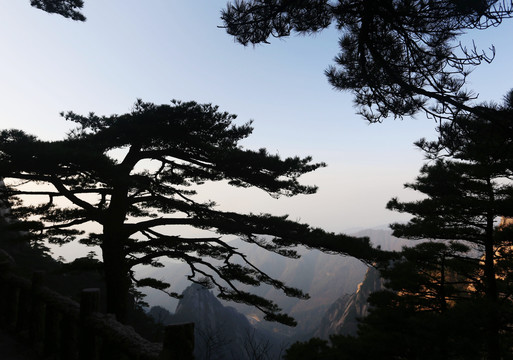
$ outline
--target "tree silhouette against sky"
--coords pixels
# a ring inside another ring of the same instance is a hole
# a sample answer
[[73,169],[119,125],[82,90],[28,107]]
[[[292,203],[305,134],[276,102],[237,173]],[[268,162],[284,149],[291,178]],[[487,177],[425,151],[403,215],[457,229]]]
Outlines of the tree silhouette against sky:
[[[311,158],[290,157],[283,159],[262,149],[255,151],[243,149],[238,143],[252,132],[250,122],[239,126],[232,123],[236,116],[218,110],[216,106],[173,101],[171,105],[156,105],[138,101],[130,114],[102,117],[92,114],[86,117],[69,113],[64,117],[79,124],[63,141],[43,141],[16,129],[0,131],[0,176],[5,177],[14,217],[25,222],[16,222],[18,228],[24,224],[36,236],[33,241],[62,244],[77,240],[87,245],[101,247],[107,291],[107,310],[115,314],[120,321],[125,321],[130,287],[134,286],[149,286],[169,292],[169,284],[157,279],[138,279],[132,268],[138,265],[162,266],[158,259],[167,258],[178,259],[188,264],[190,269],[189,280],[217,288],[221,298],[252,304],[265,313],[267,319],[292,325],[295,321],[286,315],[271,301],[239,289],[238,284],[257,285],[264,283],[281,290],[288,296],[307,298],[300,290],[289,287],[252,265],[245,255],[228,243],[223,235],[235,235],[254,245],[287,257],[298,257],[294,247],[300,244],[332,253],[350,254],[370,263],[382,253],[371,248],[368,239],[331,234],[281,217],[264,214],[243,214],[216,210],[214,201],[196,201],[197,186],[207,182],[223,182],[234,187],[259,189],[274,197],[316,193],[316,186],[300,185],[298,177],[325,165],[311,162]],[[184,226],[201,230],[200,235],[182,236],[169,230],[174,226]],[[82,225],[93,222],[101,226],[98,232]],[[27,187],[26,184],[46,184],[47,188]],[[28,197],[35,199],[25,204],[19,200]],[[38,204],[34,204],[42,195],[47,199]]]
[[335,64],[326,69],[326,75],[335,89],[353,91],[355,104],[361,114],[370,122],[378,122],[390,116],[398,117],[411,116],[421,110],[437,118],[448,118],[462,110],[476,112],[467,102],[476,96],[464,88],[467,76],[473,68],[483,62],[490,62],[494,55],[494,49],[486,53],[474,48],[467,48],[459,45],[458,38],[467,31],[477,29],[483,30],[497,25],[513,15],[513,4],[509,1],[470,1],[450,0],[424,1],[341,0],[337,1],[321,0],[289,1],[283,0],[243,0],[230,2],[221,14],[227,32],[243,45],[267,43],[270,38],[281,38],[296,34],[311,35],[334,25],[340,32],[340,52],[335,59]]

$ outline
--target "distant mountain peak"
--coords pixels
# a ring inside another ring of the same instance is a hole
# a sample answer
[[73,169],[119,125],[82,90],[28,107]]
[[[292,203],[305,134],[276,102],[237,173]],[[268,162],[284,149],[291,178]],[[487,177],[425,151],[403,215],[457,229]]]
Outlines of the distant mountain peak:
[[[170,323],[195,322],[195,357],[199,359],[224,360],[245,360],[250,358],[248,349],[254,349],[263,344],[271,344],[276,341],[252,327],[246,316],[238,312],[232,307],[223,305],[211,291],[197,284],[192,284],[185,289]],[[270,355],[274,350],[269,347],[265,349]]]

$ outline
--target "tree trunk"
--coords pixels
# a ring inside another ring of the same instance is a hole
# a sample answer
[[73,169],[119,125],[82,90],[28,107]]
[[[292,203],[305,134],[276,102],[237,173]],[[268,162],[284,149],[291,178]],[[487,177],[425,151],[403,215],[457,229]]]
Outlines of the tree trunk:
[[104,231],[104,238],[102,247],[106,287],[107,313],[115,314],[117,320],[122,323],[126,323],[128,310],[129,297],[129,293],[131,282],[129,276],[129,271],[124,254],[123,241],[117,236],[110,231]]
[[105,214],[107,218],[103,224],[103,232],[102,247],[106,285],[107,311],[109,313],[115,314],[117,320],[122,323],[126,323],[128,314],[129,294],[131,282],[130,276],[130,267],[128,266],[124,248],[128,237],[123,231],[123,227],[126,219],[129,206],[128,201],[128,181],[130,172],[133,166],[129,160],[138,149],[137,147],[131,147],[127,155],[119,168],[119,178],[115,181],[113,186],[114,190],[112,194],[109,207]]
[[486,343],[488,356],[487,360],[500,360],[501,356],[499,336],[500,328],[498,295],[495,264],[494,247],[494,230],[493,221],[494,219],[492,214],[487,214],[487,222],[485,246],[484,283],[485,281],[485,297],[487,301],[486,326]]

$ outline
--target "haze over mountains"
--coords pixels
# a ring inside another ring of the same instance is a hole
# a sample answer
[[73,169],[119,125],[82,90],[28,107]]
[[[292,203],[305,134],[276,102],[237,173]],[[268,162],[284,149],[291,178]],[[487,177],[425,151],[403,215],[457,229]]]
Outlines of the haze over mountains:
[[[270,332],[296,339],[305,339],[313,335],[326,337],[327,332],[336,330],[344,311],[342,308],[350,305],[362,307],[362,301],[366,302],[366,295],[362,293],[355,298],[358,285],[364,280],[368,267],[355,258],[333,255],[328,255],[316,250],[300,249],[301,259],[290,259],[255,248],[243,241],[236,241],[237,246],[246,254],[251,254],[250,259],[258,267],[270,275],[283,281],[287,284],[301,289],[310,294],[310,300],[303,300],[287,297],[269,286],[263,286],[249,289],[258,294],[276,301],[280,307],[298,321],[298,326],[293,328],[270,322],[262,321],[262,314],[255,309],[241,304],[223,303],[235,309],[246,316],[253,326],[263,332]],[[180,292],[189,284],[186,279],[187,268],[185,264],[173,263],[163,268],[154,269],[143,276],[152,276],[170,282],[173,287],[172,291]],[[393,237],[390,230],[370,229],[351,234],[357,236],[369,236],[374,245],[387,250],[398,250],[409,241]],[[156,291],[148,291],[147,301],[151,304],[157,304],[171,312],[175,311],[178,301]],[[319,330],[321,325],[321,318],[323,322],[323,330]],[[370,289],[370,285],[366,285],[365,289]],[[327,314],[329,309],[332,314]]]

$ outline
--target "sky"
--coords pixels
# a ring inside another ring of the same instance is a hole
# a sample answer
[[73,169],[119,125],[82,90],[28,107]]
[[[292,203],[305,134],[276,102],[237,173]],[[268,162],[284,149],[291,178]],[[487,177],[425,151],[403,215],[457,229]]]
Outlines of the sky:
[[[272,39],[269,45],[242,47],[221,28],[220,12],[227,2],[207,0],[185,1],[86,0],[83,12],[87,19],[86,23],[76,22],[32,8],[27,1],[0,1],[0,128],[18,128],[47,140],[61,139],[72,126],[59,116],[59,112],[71,110],[82,115],[92,112],[102,115],[129,113],[137,98],[160,105],[174,99],[216,104],[221,110],[236,114],[240,124],[254,119],[254,133],[242,144],[249,149],[265,148],[282,156],[313,156],[314,161],[324,161],[329,165],[303,177],[303,183],[319,185],[318,194],[276,200],[259,190],[240,190],[218,185],[205,185],[199,189],[201,196],[217,201],[221,210],[288,215],[293,219],[333,232],[349,232],[354,229],[381,226],[398,221],[404,221],[409,217],[385,209],[386,202],[396,195],[402,200],[414,199],[419,195],[403,189],[403,183],[413,181],[423,163],[423,155],[412,143],[422,137],[434,139],[435,122],[422,114],[402,120],[387,119],[383,123],[370,125],[355,112],[351,93],[334,91],[323,73],[338,53],[337,33],[333,28],[310,37],[295,36],[285,39]],[[511,19],[499,27],[463,36],[464,45],[471,46],[474,38],[478,48],[496,47],[496,57],[492,64],[483,64],[470,75],[468,87],[480,94],[479,101],[499,101],[513,85],[513,72],[511,68],[513,23]]]

